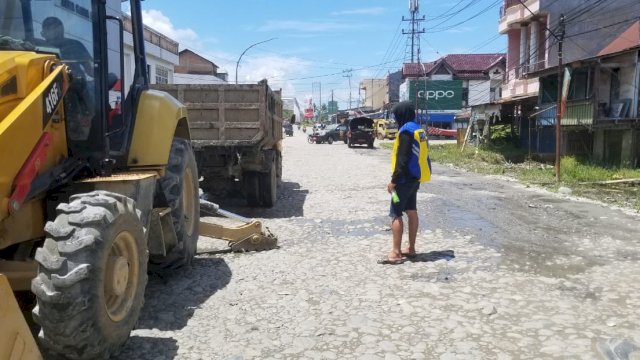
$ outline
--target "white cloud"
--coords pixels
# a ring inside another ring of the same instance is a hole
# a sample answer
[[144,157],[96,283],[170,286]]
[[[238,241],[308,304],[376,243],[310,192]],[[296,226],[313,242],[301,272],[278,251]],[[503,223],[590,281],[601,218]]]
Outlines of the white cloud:
[[[142,10],[143,21],[146,25],[159,32],[180,43],[181,48],[187,47],[196,48],[202,48],[203,41],[194,30],[187,28],[177,28],[172,24],[171,20],[160,11],[151,9],[151,10]],[[211,38],[206,41],[211,42]]]
[[281,20],[268,20],[266,24],[258,28],[258,31],[285,31],[310,32],[332,32],[350,30],[355,30],[364,28],[366,25],[359,23],[348,23],[328,21],[311,21]]
[[[277,55],[269,55],[267,56],[253,56],[243,58],[238,71],[238,81],[241,83],[254,83],[263,79],[267,79],[273,90],[274,89],[282,88],[284,94],[301,97],[296,92],[296,87],[293,79],[304,76],[306,72],[311,66],[310,62],[293,57],[285,57]],[[229,74],[231,82],[235,80],[235,63],[233,69]]]
[[368,8],[363,8],[347,10],[339,11],[335,11],[330,14],[332,15],[380,15],[384,13],[385,12],[385,8],[381,7],[372,7]]

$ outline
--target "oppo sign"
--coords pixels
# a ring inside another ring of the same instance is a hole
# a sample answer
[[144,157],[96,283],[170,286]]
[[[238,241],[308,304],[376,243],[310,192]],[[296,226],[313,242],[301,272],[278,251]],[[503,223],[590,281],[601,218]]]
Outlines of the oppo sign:
[[[421,90],[416,94],[419,98],[426,98],[427,100],[431,99],[435,99],[437,100],[441,98],[452,98],[455,96],[455,92],[451,90],[446,91],[438,90],[437,91],[431,90],[423,91],[425,90]],[[426,93],[426,97],[425,97],[425,93]]]
[[462,103],[462,90],[463,92],[462,80],[410,80],[408,87],[408,99],[418,100],[416,104],[419,109],[424,109],[446,111],[452,111],[461,109]]

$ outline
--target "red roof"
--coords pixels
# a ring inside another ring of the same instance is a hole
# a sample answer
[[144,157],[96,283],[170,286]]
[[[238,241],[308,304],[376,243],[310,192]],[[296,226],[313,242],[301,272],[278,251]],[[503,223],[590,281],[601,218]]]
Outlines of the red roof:
[[486,72],[493,66],[506,58],[506,54],[502,53],[496,53],[492,54],[453,54],[447,55],[433,62],[421,64],[417,63],[411,63],[403,64],[403,77],[419,77],[425,74],[430,75],[433,70],[441,63],[446,63],[456,77],[463,79],[473,79],[486,77]]
[[598,53],[598,56],[608,55],[620,52],[636,47],[640,47],[640,21],[638,21],[633,24],[619,36]]

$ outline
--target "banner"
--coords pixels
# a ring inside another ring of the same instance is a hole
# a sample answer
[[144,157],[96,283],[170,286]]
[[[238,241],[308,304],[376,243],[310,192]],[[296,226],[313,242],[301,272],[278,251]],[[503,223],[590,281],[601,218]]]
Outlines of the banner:
[[566,112],[566,107],[569,90],[570,86],[571,76],[571,70],[569,67],[565,67],[564,70],[562,87],[561,102],[560,114],[560,118],[561,120]]

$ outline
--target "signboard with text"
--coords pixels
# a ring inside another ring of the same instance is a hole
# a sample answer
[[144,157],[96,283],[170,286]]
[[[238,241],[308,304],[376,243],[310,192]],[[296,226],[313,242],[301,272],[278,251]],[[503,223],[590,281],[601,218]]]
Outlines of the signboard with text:
[[462,80],[408,80],[406,97],[407,95],[407,100],[412,101],[417,104],[416,108],[431,111],[460,110],[462,107]]

